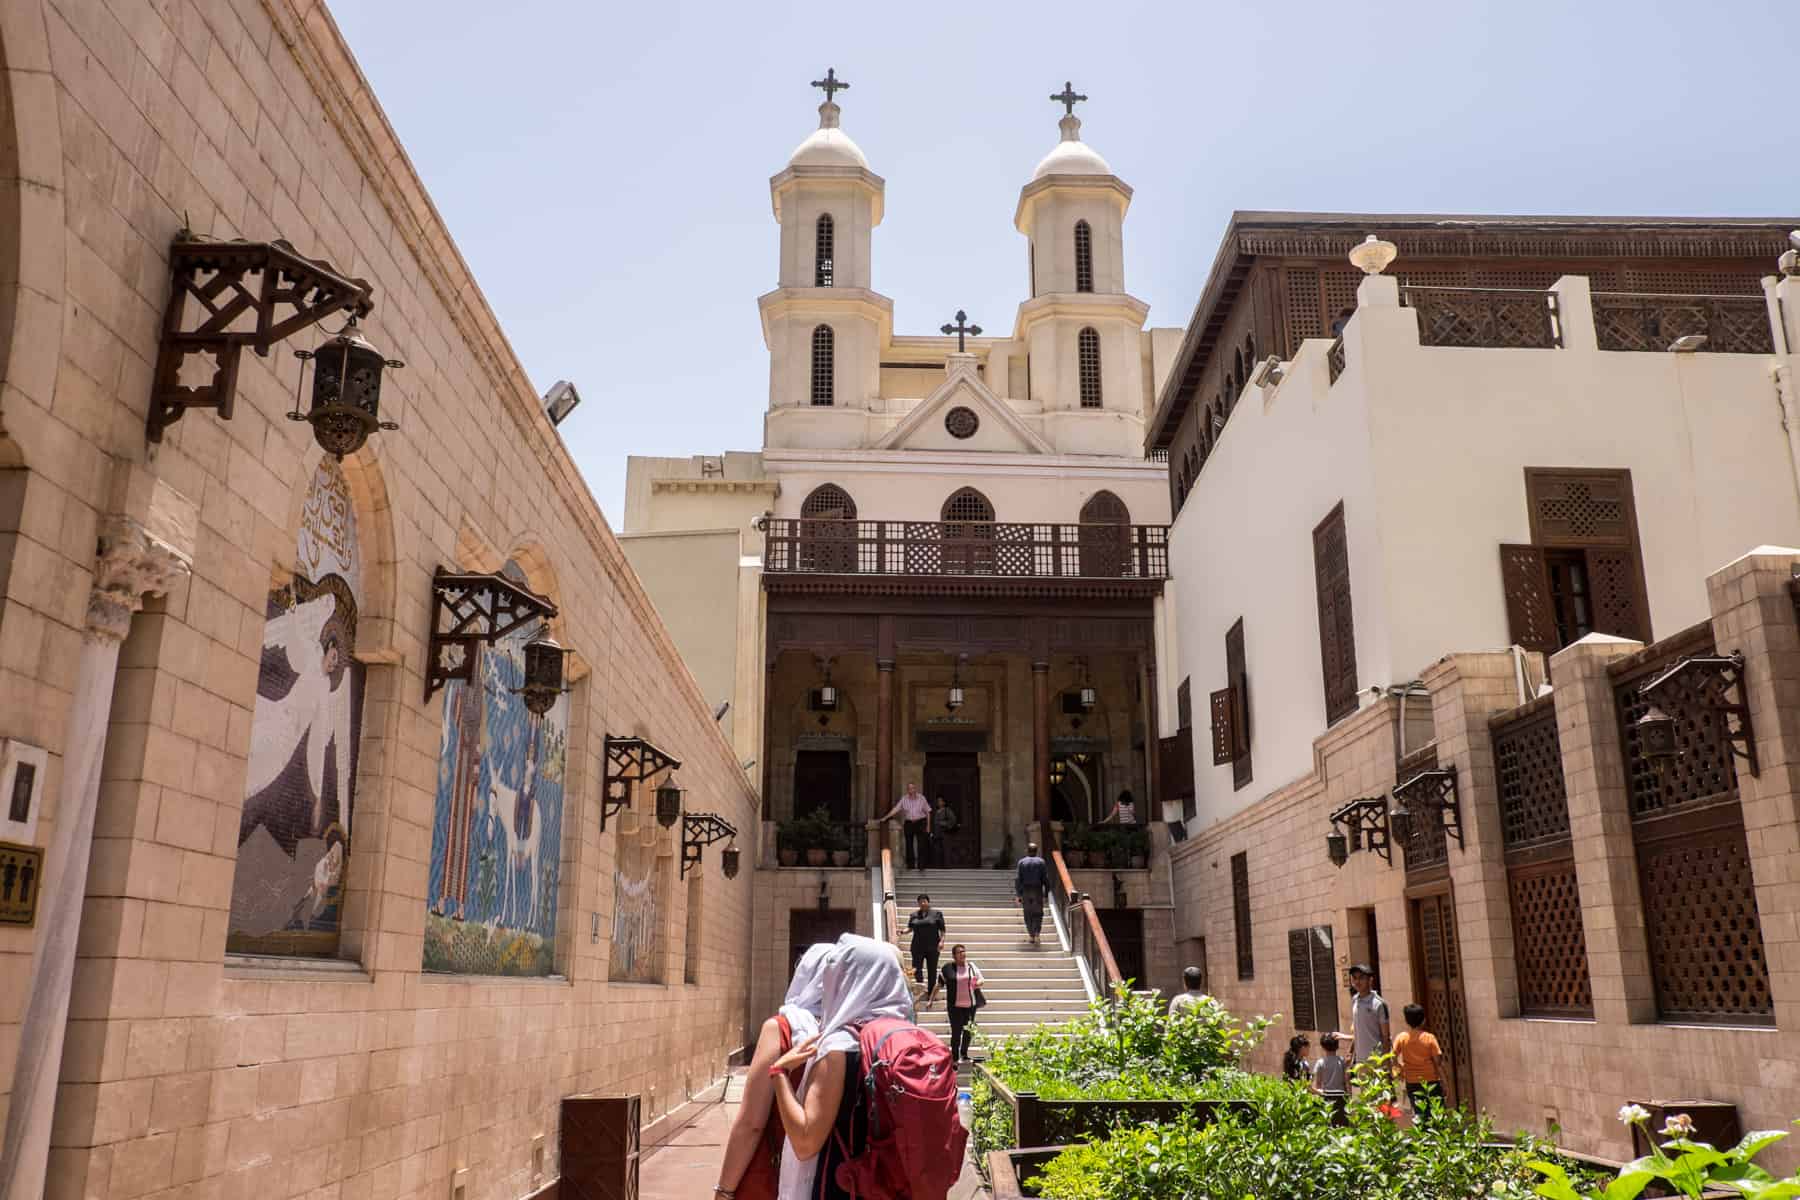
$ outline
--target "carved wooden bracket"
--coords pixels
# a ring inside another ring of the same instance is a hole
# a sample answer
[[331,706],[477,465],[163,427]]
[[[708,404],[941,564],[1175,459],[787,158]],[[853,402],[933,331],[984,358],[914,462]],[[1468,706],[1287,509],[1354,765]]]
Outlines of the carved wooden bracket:
[[453,573],[440,566],[434,574],[432,612],[425,676],[425,698],[428,702],[437,689],[449,681],[472,682],[476,648],[482,643],[490,644],[532,620],[554,618],[558,612],[555,604],[499,573]]
[[678,877],[685,877],[690,867],[700,864],[706,846],[728,837],[735,838],[737,831],[733,825],[715,814],[705,813],[701,814],[684,814],[682,851]]
[[604,833],[607,817],[630,803],[629,784],[645,782],[661,771],[679,769],[681,761],[641,737],[616,737],[608,733],[604,739],[604,780],[601,816],[601,828]]
[[[274,344],[337,313],[365,317],[372,309],[372,289],[368,281],[346,277],[325,262],[302,257],[288,242],[214,241],[183,230],[170,246],[171,289],[155,371],[146,430],[150,442],[161,442],[164,431],[191,408],[212,408],[225,420],[231,419],[241,350],[247,346],[264,357]],[[179,379],[189,356],[207,354],[215,361],[210,382],[185,387]],[[195,327],[184,330],[190,298],[204,311]]]

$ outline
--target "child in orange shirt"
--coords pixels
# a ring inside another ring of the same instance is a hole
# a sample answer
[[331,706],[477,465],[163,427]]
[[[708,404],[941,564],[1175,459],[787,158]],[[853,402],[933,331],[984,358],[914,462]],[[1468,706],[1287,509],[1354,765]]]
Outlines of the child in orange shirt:
[[1423,1029],[1425,1015],[1423,1007],[1416,1003],[1405,1006],[1403,1013],[1409,1028],[1396,1037],[1393,1046],[1395,1068],[1402,1081],[1417,1124],[1423,1125],[1427,1119],[1423,1101],[1429,1096],[1437,1103],[1443,1103],[1443,1052],[1440,1044],[1433,1034]]

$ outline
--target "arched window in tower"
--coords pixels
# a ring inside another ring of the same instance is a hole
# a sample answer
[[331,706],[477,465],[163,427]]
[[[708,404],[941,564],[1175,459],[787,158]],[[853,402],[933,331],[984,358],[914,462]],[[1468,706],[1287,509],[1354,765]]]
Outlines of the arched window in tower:
[[832,287],[834,274],[834,220],[830,214],[821,214],[816,221],[815,234],[815,287]]
[[834,331],[829,325],[819,325],[812,332],[811,384],[811,405],[816,406],[832,406],[834,402]]
[[941,511],[943,549],[942,568],[946,574],[993,574],[995,567],[995,511],[988,499],[974,488],[961,488],[944,501]]
[[1131,567],[1129,513],[1123,501],[1110,491],[1103,490],[1096,493],[1080,509],[1079,550],[1080,568],[1082,576],[1118,577],[1133,574]]
[[1097,331],[1091,327],[1081,329],[1078,338],[1079,394],[1081,408],[1102,408],[1100,341]]
[[1092,262],[1091,231],[1089,224],[1084,220],[1078,220],[1074,227],[1074,240],[1076,291],[1090,293],[1094,291]]
[[797,550],[800,570],[810,572],[833,573],[854,573],[857,569],[857,510],[853,498],[838,485],[827,483],[816,488],[803,500]]

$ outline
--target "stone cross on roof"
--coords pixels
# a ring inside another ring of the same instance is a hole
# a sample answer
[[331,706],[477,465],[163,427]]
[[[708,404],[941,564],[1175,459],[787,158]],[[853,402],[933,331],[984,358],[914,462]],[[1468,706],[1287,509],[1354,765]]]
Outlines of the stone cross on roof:
[[829,68],[824,79],[811,81],[810,85],[825,91],[828,103],[833,103],[835,90],[848,90],[851,85],[847,82],[839,81],[835,76],[835,68]]
[[982,331],[980,325],[968,324],[966,312],[960,309],[955,314],[956,320],[955,324],[946,323],[941,328],[941,332],[945,335],[955,333],[958,338],[958,353],[965,353],[965,336],[980,336]]
[[1089,100],[1087,95],[1074,93],[1072,87],[1072,81],[1066,81],[1064,89],[1061,93],[1049,95],[1049,99],[1055,102],[1062,103],[1065,107],[1066,115],[1072,116],[1075,103]]

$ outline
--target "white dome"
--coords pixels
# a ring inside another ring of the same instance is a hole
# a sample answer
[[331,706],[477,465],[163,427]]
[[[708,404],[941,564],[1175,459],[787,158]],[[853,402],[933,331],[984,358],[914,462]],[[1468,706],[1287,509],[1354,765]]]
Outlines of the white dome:
[[829,100],[819,107],[820,126],[796,147],[788,162],[789,167],[850,167],[868,169],[867,160],[855,142],[839,128],[840,106]]
[[1052,174],[1077,175],[1109,175],[1113,173],[1106,161],[1087,144],[1077,141],[1066,141],[1060,143],[1040,161],[1033,173],[1033,180]]

